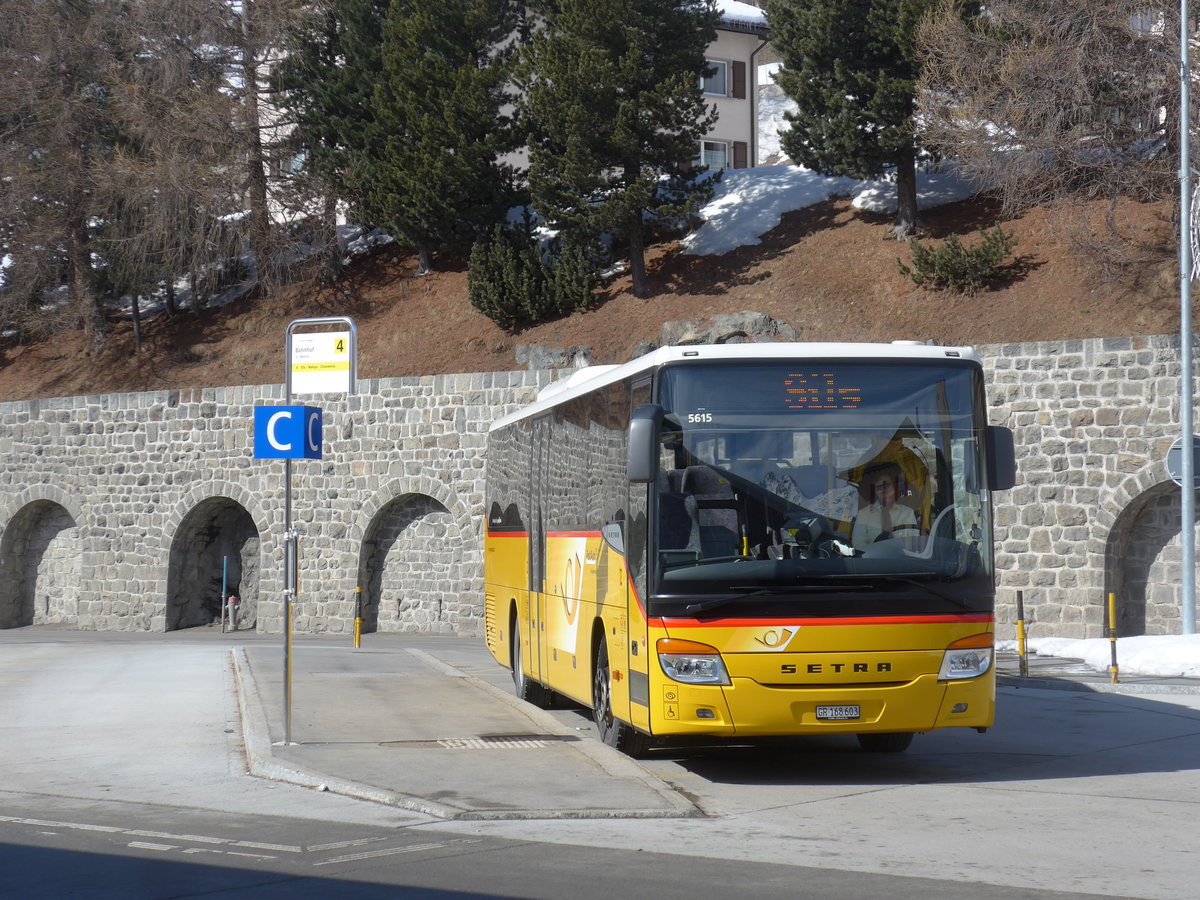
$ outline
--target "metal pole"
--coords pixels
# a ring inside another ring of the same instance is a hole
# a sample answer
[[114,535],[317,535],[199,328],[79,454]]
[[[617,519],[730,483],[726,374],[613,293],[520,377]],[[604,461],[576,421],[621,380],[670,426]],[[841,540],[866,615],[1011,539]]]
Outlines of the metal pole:
[[[283,669],[284,745],[291,745],[292,643],[293,610],[296,596],[295,573],[296,537],[292,524],[292,460],[288,457],[285,462],[284,507],[284,545],[285,549],[284,596],[284,650]],[[286,333],[284,353],[285,365],[285,405],[290,406],[292,401],[292,378],[291,355],[292,330],[290,326]]]
[[1189,35],[1189,0],[1181,0],[1180,43],[1180,205],[1181,217],[1180,254],[1180,386],[1181,482],[1182,605],[1181,614],[1183,634],[1194,634],[1196,630],[1195,574],[1195,500],[1193,430],[1193,351],[1191,283],[1192,277],[1191,230],[1190,96]]
[[1028,660],[1023,598],[1023,591],[1017,590],[1017,639],[1019,659],[1019,673],[1021,677],[1028,677]]
[[283,687],[284,709],[284,744],[291,744],[292,645],[293,633],[293,610],[296,594],[296,533],[292,526],[291,496],[292,492],[292,459],[285,459],[285,521],[284,536],[285,540],[284,605],[284,672]]
[[[285,487],[284,496],[285,518],[284,663],[283,685],[284,707],[284,744],[291,744],[292,669],[294,610],[298,600],[299,563],[298,530],[293,526],[292,507],[292,458],[285,458]],[[292,341],[298,327],[337,324],[346,326],[349,333],[349,374],[348,395],[355,394],[357,377],[357,330],[354,321],[347,317],[320,317],[294,320],[286,328],[284,353],[285,365],[285,405],[292,405]]]
[[1106,619],[1108,636],[1110,641],[1110,681],[1113,685],[1119,682],[1119,669],[1118,664],[1117,641],[1118,636],[1117,629],[1116,595],[1110,591],[1108,598]]
[[356,649],[360,647],[361,643],[362,625],[362,590],[361,586],[356,586],[355,591],[355,608],[354,631],[353,645]]

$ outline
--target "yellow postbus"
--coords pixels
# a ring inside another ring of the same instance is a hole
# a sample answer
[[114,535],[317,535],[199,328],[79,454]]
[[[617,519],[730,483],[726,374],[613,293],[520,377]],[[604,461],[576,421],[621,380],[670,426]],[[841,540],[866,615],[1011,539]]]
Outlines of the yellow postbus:
[[485,640],[497,661],[512,669],[517,694],[542,706],[560,694],[591,708],[602,739],[629,754],[640,754],[654,739],[685,735],[735,739],[774,735],[855,734],[866,751],[902,752],[917,733],[950,726],[989,728],[994,717],[994,581],[990,492],[1011,487],[1016,476],[1012,432],[986,423],[982,365],[972,348],[895,344],[755,344],[666,347],[624,365],[588,367],[543,389],[534,403],[494,422],[488,435],[485,558]]

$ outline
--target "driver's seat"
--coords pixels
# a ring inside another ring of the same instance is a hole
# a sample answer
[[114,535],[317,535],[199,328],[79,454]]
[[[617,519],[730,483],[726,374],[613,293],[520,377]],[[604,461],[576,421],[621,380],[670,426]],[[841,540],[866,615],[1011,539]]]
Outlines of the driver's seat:
[[709,465],[688,466],[683,473],[680,484],[686,508],[693,521],[693,542],[698,534],[701,554],[705,558],[741,555],[740,525],[736,495],[729,480]]

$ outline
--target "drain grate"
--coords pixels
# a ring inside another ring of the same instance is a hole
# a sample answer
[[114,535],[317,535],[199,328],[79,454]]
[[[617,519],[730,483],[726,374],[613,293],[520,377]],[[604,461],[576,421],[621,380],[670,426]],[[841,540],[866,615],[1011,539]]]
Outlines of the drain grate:
[[542,735],[497,735],[455,739],[438,739],[437,744],[444,749],[461,750],[487,750],[538,749],[562,741],[561,737]]

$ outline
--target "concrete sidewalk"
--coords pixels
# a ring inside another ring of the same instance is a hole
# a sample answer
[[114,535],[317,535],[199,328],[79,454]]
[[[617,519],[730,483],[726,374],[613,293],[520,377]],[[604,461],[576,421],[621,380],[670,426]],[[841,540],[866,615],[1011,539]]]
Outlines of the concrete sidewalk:
[[[336,792],[447,819],[614,818],[688,817],[702,814],[693,804],[633,760],[598,741],[584,716],[542,711],[514,697],[508,670],[493,661],[481,639],[447,636],[390,634],[365,636],[359,650],[326,637],[297,639],[292,655],[291,743],[285,743],[282,638],[269,642],[259,637],[232,650],[248,765],[254,775]],[[1113,686],[1107,673],[1093,672],[1075,661],[1030,657],[1028,676],[1021,677],[1016,654],[999,654],[997,664],[1000,686],[1139,694],[1200,692],[1198,680],[1125,676]]]
[[361,648],[297,640],[292,651],[291,743],[285,744],[282,638],[276,647],[254,641],[232,650],[249,769],[258,776],[324,789],[450,819],[687,817],[701,814],[697,808],[629,758],[587,735],[587,727],[573,727],[513,696],[507,670],[493,662],[481,639],[418,635],[366,635]]
[[1109,672],[1093,670],[1081,660],[1027,655],[1025,676],[1020,673],[1020,660],[1017,652],[999,652],[996,659],[998,685],[1006,687],[1064,690],[1121,694],[1189,694],[1200,693],[1200,678],[1153,676],[1119,671],[1117,683],[1113,683]]

